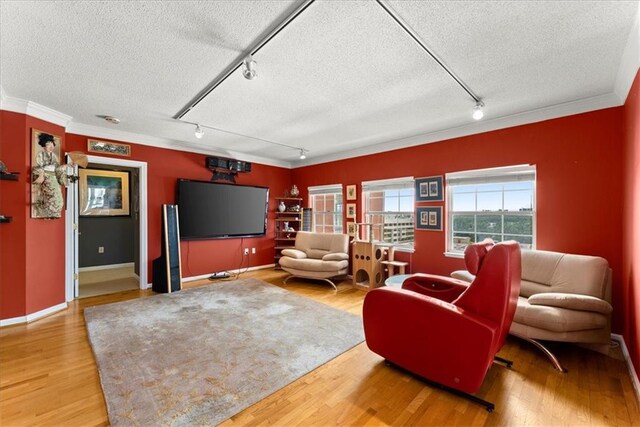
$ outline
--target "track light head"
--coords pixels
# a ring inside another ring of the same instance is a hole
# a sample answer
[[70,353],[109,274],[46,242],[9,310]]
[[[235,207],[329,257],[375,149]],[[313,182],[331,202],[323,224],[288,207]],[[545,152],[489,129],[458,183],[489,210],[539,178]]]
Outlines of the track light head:
[[194,134],[196,138],[201,139],[202,139],[204,135],[204,132],[198,123],[196,126],[195,132]]
[[254,61],[251,55],[249,55],[244,59],[243,63],[244,67],[242,73],[243,71],[243,75],[246,79],[251,80],[257,77],[257,73],[256,68],[257,63]]
[[304,149],[300,149],[300,154],[299,158],[302,160],[306,159],[305,149],[304,151]]
[[473,109],[473,111],[472,116],[474,120],[479,120],[483,118],[484,114],[483,110],[484,104],[482,101],[477,101]]

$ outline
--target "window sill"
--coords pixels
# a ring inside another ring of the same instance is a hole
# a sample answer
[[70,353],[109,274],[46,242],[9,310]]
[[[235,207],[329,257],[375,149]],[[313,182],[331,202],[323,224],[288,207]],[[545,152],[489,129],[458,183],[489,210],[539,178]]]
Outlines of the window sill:
[[412,246],[413,247],[401,246],[395,246],[394,248],[395,252],[404,252],[413,254],[415,252],[415,248]]
[[462,259],[464,258],[464,253],[456,252],[445,252],[444,255],[446,257]]

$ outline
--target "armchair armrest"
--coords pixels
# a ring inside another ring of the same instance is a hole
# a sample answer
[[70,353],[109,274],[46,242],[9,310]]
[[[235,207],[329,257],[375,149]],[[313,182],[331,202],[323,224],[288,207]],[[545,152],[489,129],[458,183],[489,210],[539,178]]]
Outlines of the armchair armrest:
[[407,278],[402,285],[402,289],[408,290],[439,299],[443,301],[450,302],[454,301],[458,296],[468,288],[469,283],[459,280],[443,276],[424,274],[414,274]]
[[[493,359],[490,347],[498,330],[498,326],[489,320],[463,310],[449,303],[402,289],[384,287],[369,291],[365,298],[363,308],[363,320],[367,346],[374,352],[388,360],[410,371],[439,383],[451,386],[473,394],[480,386],[485,374]],[[442,348],[447,348],[446,354],[437,350]]]
[[535,294],[528,298],[529,305],[543,305],[576,310],[596,312],[604,314],[608,314],[612,312],[613,308],[608,302],[592,296],[578,294],[556,293],[538,293],[540,294]]
[[295,249],[284,249],[280,252],[283,256],[287,256],[292,258],[301,259],[307,258],[307,254],[305,252]]
[[335,252],[337,253],[330,253],[323,256],[322,259],[324,261],[335,261],[348,260],[349,258],[348,254],[344,253],[339,253]]

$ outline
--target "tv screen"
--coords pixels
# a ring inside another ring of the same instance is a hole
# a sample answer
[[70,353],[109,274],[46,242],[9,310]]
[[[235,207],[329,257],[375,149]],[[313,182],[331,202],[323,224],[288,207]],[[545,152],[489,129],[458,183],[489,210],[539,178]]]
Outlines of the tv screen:
[[268,187],[238,185],[178,179],[177,199],[180,233],[180,238],[185,240],[196,239],[209,239],[254,236],[261,236],[266,234],[268,199]]

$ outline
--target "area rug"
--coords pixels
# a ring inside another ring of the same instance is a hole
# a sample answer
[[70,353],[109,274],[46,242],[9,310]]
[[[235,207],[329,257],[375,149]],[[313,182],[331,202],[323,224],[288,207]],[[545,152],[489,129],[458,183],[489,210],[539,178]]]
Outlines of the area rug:
[[319,303],[256,279],[243,279],[130,301],[86,308],[85,315],[89,337],[97,363],[111,426],[146,425],[216,425],[363,341],[362,321],[360,317]]

